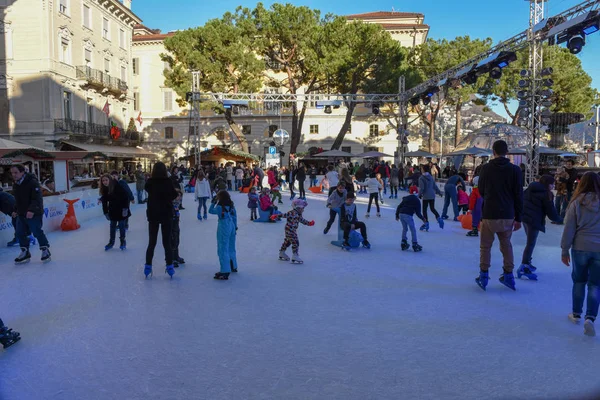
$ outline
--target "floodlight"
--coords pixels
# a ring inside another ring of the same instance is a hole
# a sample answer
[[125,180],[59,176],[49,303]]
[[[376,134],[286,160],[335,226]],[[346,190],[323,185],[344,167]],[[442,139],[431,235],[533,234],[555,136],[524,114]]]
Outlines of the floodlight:
[[494,67],[496,68],[492,68],[489,75],[492,79],[500,79],[502,75],[502,69],[499,67]]
[[328,105],[324,106],[324,113],[327,114],[331,114],[332,112],[332,107],[331,105]]
[[414,97],[410,99],[409,102],[412,106],[416,106],[418,105],[420,101],[419,97]]
[[431,101],[431,97],[424,95],[421,100],[422,100],[423,105],[429,105]]
[[542,81],[542,85],[548,87],[552,87],[554,85],[554,81],[552,79],[548,78],[549,79],[545,79]]
[[424,92],[425,96],[430,97],[430,99],[434,95],[439,92],[439,87],[437,86],[431,86]]
[[520,100],[519,103],[519,107],[527,107],[529,105],[529,101],[527,100]]
[[518,91],[517,93],[517,97],[520,99],[524,99],[528,97],[529,95],[527,91]]
[[372,107],[372,111],[373,115],[379,115],[380,113],[380,107],[379,109],[380,105],[378,104],[373,104]]
[[520,71],[520,76],[523,77],[528,77],[530,76],[530,72],[531,71],[524,69]]
[[545,67],[547,68],[543,68],[541,72],[541,76],[544,77],[553,74],[553,68],[551,67]]
[[585,44],[585,36],[573,36],[568,40],[567,47],[570,51],[572,54],[576,54],[580,53],[582,49]]
[[520,86],[518,87],[524,88],[529,86],[530,82],[531,81],[525,80],[519,80],[518,85]]

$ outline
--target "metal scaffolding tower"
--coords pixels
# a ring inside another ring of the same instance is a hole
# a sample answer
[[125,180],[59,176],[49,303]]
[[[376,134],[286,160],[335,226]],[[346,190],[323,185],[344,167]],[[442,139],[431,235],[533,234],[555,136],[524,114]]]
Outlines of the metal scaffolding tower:
[[199,95],[200,89],[200,71],[192,71],[192,95],[190,100],[191,106],[191,125],[192,129],[190,133],[194,135],[195,153],[195,165],[199,166],[201,162],[200,129],[201,122],[200,115],[201,96]]
[[406,91],[406,87],[405,76],[399,76],[399,99],[398,103],[399,113],[399,118],[397,130],[398,138],[398,157],[399,163],[404,163],[404,159],[405,141],[408,135],[408,109],[406,101],[404,97],[404,92]]

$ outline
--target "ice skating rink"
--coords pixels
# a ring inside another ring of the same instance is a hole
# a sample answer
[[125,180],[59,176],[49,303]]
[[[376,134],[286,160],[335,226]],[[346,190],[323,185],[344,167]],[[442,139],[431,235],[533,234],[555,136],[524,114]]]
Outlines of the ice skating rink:
[[[424,252],[400,251],[401,225],[393,218],[398,200],[386,200],[381,219],[373,216],[366,221],[372,249],[345,252],[329,243],[336,238],[335,228],[327,235],[322,233],[328,214],[323,196],[309,195],[305,218],[317,221],[315,227],[299,227],[301,266],[277,260],[285,222],[274,224],[250,222],[246,195],[233,195],[239,214],[237,251],[240,272],[225,282],[211,279],[218,268],[214,215],[199,223],[192,195],[186,195],[182,213],[180,254],[186,261],[171,281],[164,272],[164,259],[160,243],[155,255],[153,279],[144,280],[143,267],[147,236],[144,206],[133,205],[127,250],[103,251],[108,239],[108,222],[102,218],[84,223],[78,232],[50,232],[52,263],[41,265],[39,249],[32,250],[32,262],[19,266],[12,265],[19,248],[0,248],[0,317],[24,339],[0,354],[0,400],[83,399],[211,399],[572,399],[600,393],[600,339],[583,336],[583,327],[573,325],[566,319],[571,307],[571,270],[561,265],[559,243],[562,227],[548,224],[546,235],[541,233],[533,259],[540,276],[540,282],[517,281],[516,293],[498,283],[502,260],[495,242],[489,290],[485,293],[473,282],[478,273],[479,239],[466,237],[459,223],[448,221],[443,231],[433,224],[429,233],[418,233]],[[525,235],[522,230],[513,237],[516,260],[520,261]],[[365,220],[366,200],[363,194],[357,202],[360,220]],[[284,192],[283,212],[289,210],[289,194]]]

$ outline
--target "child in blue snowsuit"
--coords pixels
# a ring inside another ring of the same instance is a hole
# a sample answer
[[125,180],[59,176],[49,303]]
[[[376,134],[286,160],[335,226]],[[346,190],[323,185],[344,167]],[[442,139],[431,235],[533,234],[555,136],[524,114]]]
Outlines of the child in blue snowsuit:
[[218,192],[213,199],[208,212],[218,216],[217,241],[217,249],[220,265],[220,271],[215,274],[214,279],[223,280],[228,280],[230,272],[237,272],[237,265],[235,244],[237,227],[237,215],[234,205],[228,192],[225,190]]

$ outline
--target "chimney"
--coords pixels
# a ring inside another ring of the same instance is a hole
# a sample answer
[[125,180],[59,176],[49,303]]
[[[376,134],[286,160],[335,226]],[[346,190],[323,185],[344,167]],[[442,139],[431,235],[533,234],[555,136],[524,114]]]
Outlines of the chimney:
[[131,10],[131,0],[122,0],[123,5],[127,8]]

